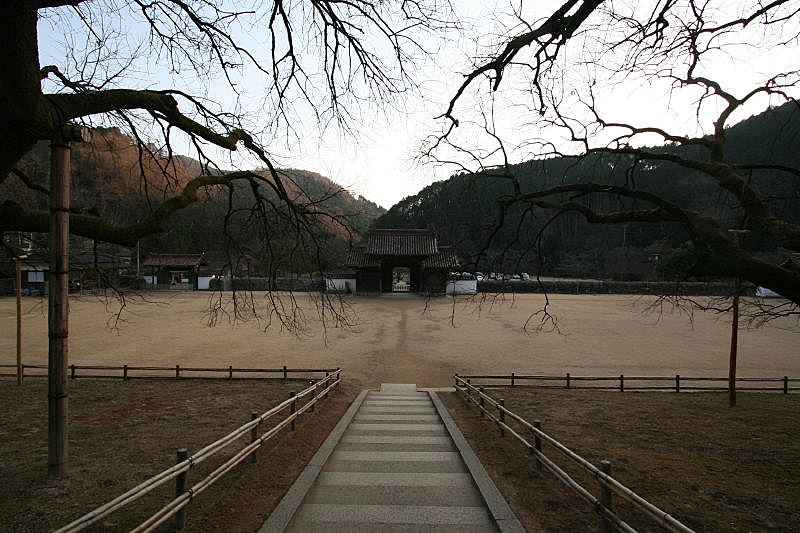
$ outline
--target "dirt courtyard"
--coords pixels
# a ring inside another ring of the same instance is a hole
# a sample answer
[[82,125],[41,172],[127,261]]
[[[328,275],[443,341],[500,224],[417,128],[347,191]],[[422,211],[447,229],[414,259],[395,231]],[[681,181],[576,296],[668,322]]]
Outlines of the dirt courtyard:
[[[696,313],[693,324],[683,315],[667,310],[660,316],[642,314],[648,299],[622,295],[551,295],[552,311],[557,317],[561,333],[525,332],[522,325],[543,303],[542,295],[520,295],[492,305],[466,301],[455,303],[450,298],[427,299],[415,297],[346,297],[355,315],[355,325],[349,328],[323,328],[316,320],[312,301],[304,293],[296,296],[308,319],[308,330],[300,337],[271,326],[266,332],[255,323],[206,325],[209,293],[155,293],[147,295],[150,302],[131,300],[117,331],[106,325],[115,307],[93,297],[72,297],[70,304],[70,363],[88,364],[276,367],[283,365],[298,367],[343,366],[347,378],[365,387],[385,382],[411,382],[423,386],[447,386],[453,373],[503,372],[587,375],[649,375],[726,376],[730,330],[729,317]],[[795,323],[779,321],[758,329],[740,331],[739,376],[800,376],[800,336]],[[27,365],[47,362],[46,300],[30,297],[23,301],[24,320],[23,357]],[[13,297],[0,298],[0,363],[15,363],[15,309]]]

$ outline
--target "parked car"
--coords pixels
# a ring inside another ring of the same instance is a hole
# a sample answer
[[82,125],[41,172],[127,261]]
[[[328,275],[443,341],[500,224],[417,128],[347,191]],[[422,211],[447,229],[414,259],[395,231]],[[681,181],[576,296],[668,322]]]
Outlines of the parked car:
[[474,275],[475,279],[479,282],[483,281],[485,277],[483,272],[475,272]]
[[525,272],[524,272],[522,273],[521,274],[521,279],[524,281],[530,281],[530,279],[531,279],[529,274]]

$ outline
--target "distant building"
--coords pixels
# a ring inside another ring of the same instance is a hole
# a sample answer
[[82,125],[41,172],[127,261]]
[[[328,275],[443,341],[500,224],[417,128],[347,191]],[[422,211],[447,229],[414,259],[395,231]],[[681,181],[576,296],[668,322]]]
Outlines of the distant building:
[[189,290],[208,289],[208,285],[211,275],[201,271],[201,267],[207,265],[203,254],[152,254],[142,263],[143,267],[150,268],[150,275],[144,275],[145,280],[150,287],[161,289],[178,289]]
[[449,272],[457,269],[459,265],[454,248],[439,245],[435,232],[431,229],[416,230],[384,229],[376,229],[369,232],[365,245],[352,248],[345,264],[355,272],[355,292],[362,294],[377,294],[393,292],[408,292],[424,294],[444,294]]

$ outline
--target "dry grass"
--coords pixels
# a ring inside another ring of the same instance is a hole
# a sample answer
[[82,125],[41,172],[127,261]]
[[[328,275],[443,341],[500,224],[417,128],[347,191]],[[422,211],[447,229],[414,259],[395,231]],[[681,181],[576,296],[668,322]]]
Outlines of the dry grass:
[[[21,388],[11,379],[0,380],[0,475],[0,513],[3,531],[48,531],[65,524],[122,493],[174,463],[177,449],[186,446],[191,454],[249,420],[250,410],[265,411],[304,386],[302,382],[273,381],[141,380],[128,381],[78,380],[70,383],[70,470],[65,479],[53,480],[46,478],[47,450],[47,384],[45,379],[29,379]],[[188,506],[188,531],[256,530],[319,446],[354,397],[354,387],[345,385],[311,415],[303,415],[295,433],[284,432],[259,451],[259,465],[241,464]],[[110,515],[96,527],[103,530],[128,530],[149,516],[175,494],[171,482],[131,507]],[[198,481],[222,460],[209,460],[190,471],[189,483]]]
[[[739,407],[728,409],[724,393],[618,393],[587,391],[550,391],[516,388],[490,391],[492,396],[505,398],[506,406],[528,420],[540,419],[546,432],[596,465],[602,458],[612,461],[613,476],[656,505],[698,531],[798,531],[800,527],[800,442],[797,437],[797,415],[800,411],[800,395],[739,394]],[[538,471],[526,448],[510,436],[502,437],[492,423],[478,417],[478,410],[454,394],[442,395],[464,434],[529,531],[587,530],[597,527],[598,517],[549,473]],[[639,530],[659,529],[641,514],[616,500],[623,517]],[[597,496],[597,483],[572,467],[566,469]],[[545,446],[545,453],[563,467],[572,463]]]
[[[318,322],[310,321],[306,332],[300,338],[274,328],[265,332],[254,323],[206,328],[208,293],[153,293],[147,296],[161,304],[132,301],[118,332],[108,329],[109,308],[94,298],[70,299],[70,363],[97,364],[270,367],[344,367],[349,380],[359,381],[364,387],[378,386],[382,382],[414,383],[432,387],[450,384],[453,373],[515,372],[584,375],[727,375],[729,321],[710,314],[697,314],[693,327],[685,317],[667,312],[659,316],[644,316],[641,311],[652,298],[612,295],[551,295],[552,311],[557,314],[562,333],[525,333],[522,328],[529,315],[542,306],[542,295],[506,296],[505,301],[463,301],[454,307],[451,299],[439,298],[428,301],[414,297],[347,298],[357,315],[353,328],[324,330]],[[761,329],[740,332],[739,371],[742,376],[800,376],[796,333],[782,328],[792,324],[778,322]],[[47,362],[46,301],[43,308],[37,298],[25,298],[24,359],[30,364]],[[0,355],[0,363],[14,363],[14,298],[0,298]],[[302,293],[297,295],[309,318],[314,315],[311,302]],[[263,293],[256,293],[256,298],[263,302]]]

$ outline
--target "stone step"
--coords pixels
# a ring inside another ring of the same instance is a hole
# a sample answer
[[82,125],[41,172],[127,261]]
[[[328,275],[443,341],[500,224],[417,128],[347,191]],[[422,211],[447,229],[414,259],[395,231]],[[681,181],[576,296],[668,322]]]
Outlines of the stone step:
[[404,461],[429,462],[439,462],[460,461],[460,455],[456,452],[439,452],[395,451],[388,452],[384,451],[343,451],[337,450],[331,455],[331,460],[336,461],[393,461],[400,462]]
[[406,435],[368,435],[346,434],[341,438],[341,443],[364,443],[387,444],[451,444],[451,440],[449,436],[428,436]]
[[424,406],[416,407],[418,406],[410,406],[408,407],[401,406],[397,407],[363,407],[357,412],[360,414],[378,414],[382,413],[393,414],[436,414],[435,410],[431,405],[430,407]]
[[472,486],[471,476],[467,473],[386,473],[364,472],[340,472],[322,471],[317,478],[317,484],[321,486],[337,486],[341,487],[364,486],[380,487],[387,486],[443,487],[461,487]]
[[380,524],[376,529],[376,524],[334,523],[319,522],[321,523],[304,522],[299,526],[291,525],[284,531],[306,533],[377,533],[419,533],[423,531],[427,533],[492,533],[497,531],[495,527],[478,525],[430,525],[422,527],[417,524]]
[[317,485],[309,491],[304,501],[306,503],[378,505],[388,505],[471,506],[483,506],[483,501],[478,491],[470,483],[462,486],[349,486],[345,488],[338,486],[327,486]]
[[339,472],[364,472],[387,473],[456,473],[465,472],[466,469],[461,461],[344,461],[330,460],[325,466],[324,471]]
[[450,506],[446,507],[434,506],[373,505],[303,504],[299,508],[295,516],[296,527],[301,528],[303,523],[329,523],[330,530],[337,529],[339,524],[372,524],[377,532],[383,524],[401,524],[422,526],[445,525],[469,525],[492,526],[492,521],[487,509],[482,506]]
[[407,422],[411,421],[416,422],[439,422],[439,417],[435,414],[401,414],[379,413],[375,414],[369,413],[360,413],[355,416],[355,421],[384,421]]
[[445,452],[456,451],[455,447],[452,443],[432,444],[390,443],[342,442],[338,445],[337,450],[344,451],[406,451],[429,452]]
[[349,431],[354,432],[374,432],[379,431],[393,433],[405,433],[412,434],[417,432],[437,434],[441,434],[446,435],[446,429],[441,423],[437,424],[425,423],[408,423],[404,424],[392,423],[380,423],[358,422],[352,422],[349,427]]

